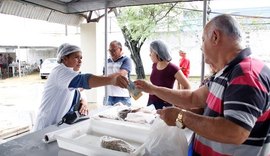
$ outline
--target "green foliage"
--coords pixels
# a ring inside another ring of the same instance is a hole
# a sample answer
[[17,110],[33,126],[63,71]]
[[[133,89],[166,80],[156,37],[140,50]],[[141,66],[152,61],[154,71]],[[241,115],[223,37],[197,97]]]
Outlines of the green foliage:
[[148,18],[143,18],[145,13],[151,10],[145,9],[140,9],[140,7],[130,7],[126,8],[122,8],[120,11],[120,14],[117,18],[118,23],[121,28],[125,27],[130,35],[131,39],[134,40],[139,40],[145,38],[146,38],[152,33],[152,29],[154,28],[156,24],[153,19],[152,21],[151,18],[153,17],[149,16]]
[[[174,7],[176,6],[176,3],[166,3],[168,4],[152,5],[139,6],[131,7],[118,8],[118,12],[116,15],[118,23],[120,27],[121,28],[126,27],[126,28],[131,36],[130,36],[132,40],[138,41],[139,40],[143,41],[148,37],[154,32],[156,31],[157,26],[163,27],[161,26],[165,24],[165,25],[172,24],[175,19],[174,19],[177,14],[179,15]],[[174,15],[174,16],[169,16],[169,15],[170,10]]]
[[166,4],[152,5],[138,6],[118,8],[114,9],[114,12],[120,28],[122,32],[125,39],[125,44],[131,52],[131,57],[135,64],[136,73],[138,78],[145,78],[144,70],[140,55],[140,51],[141,47],[147,38],[156,32],[164,32],[179,31],[181,28],[181,22],[188,17],[193,17],[197,15],[192,13],[192,11],[188,10],[187,11],[182,9],[184,3],[164,3]]

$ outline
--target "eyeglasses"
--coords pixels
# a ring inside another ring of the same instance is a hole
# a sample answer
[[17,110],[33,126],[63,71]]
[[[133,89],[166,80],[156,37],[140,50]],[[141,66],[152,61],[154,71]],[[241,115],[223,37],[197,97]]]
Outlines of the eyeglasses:
[[114,49],[109,49],[108,51],[112,53],[116,52],[117,49],[118,49],[120,48],[116,48]]

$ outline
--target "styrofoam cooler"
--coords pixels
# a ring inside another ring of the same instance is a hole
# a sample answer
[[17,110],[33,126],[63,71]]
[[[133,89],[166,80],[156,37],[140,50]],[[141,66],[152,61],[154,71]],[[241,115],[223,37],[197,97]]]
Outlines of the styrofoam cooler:
[[[118,156],[139,155],[143,155],[144,151],[143,144],[150,132],[150,127],[142,124],[138,124],[121,121],[116,120],[104,119],[90,119],[89,123],[84,125],[80,127],[76,127],[60,134],[56,135],[57,141],[59,147],[64,149],[73,151],[82,154],[87,155],[104,156],[108,155],[109,156]],[[109,136],[121,139],[127,142],[135,148],[135,152],[131,153],[131,154],[123,152],[108,149],[101,147],[99,138],[103,136]]]

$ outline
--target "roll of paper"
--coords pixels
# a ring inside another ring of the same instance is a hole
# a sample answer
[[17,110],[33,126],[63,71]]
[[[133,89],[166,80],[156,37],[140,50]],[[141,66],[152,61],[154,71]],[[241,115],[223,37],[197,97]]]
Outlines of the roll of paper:
[[65,128],[58,130],[50,132],[45,134],[42,140],[44,143],[49,143],[55,141],[56,141],[56,137],[54,137],[58,134],[59,134],[64,131],[70,129],[70,127],[65,127]]
[[42,140],[43,142],[48,143],[56,141],[56,137],[57,135],[62,133],[73,129],[79,131],[84,130],[88,128],[90,120],[89,122],[89,120],[85,120],[85,121],[80,122],[58,130],[50,132],[45,134]]

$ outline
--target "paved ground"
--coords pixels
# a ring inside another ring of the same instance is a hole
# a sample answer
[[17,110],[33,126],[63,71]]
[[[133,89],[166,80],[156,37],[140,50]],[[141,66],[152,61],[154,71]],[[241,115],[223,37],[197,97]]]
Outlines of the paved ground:
[[19,130],[22,129],[27,130],[26,126],[30,128],[32,127],[33,120],[39,101],[41,95],[41,91],[43,87],[45,80],[40,80],[37,72],[36,74],[32,74],[21,78],[18,77],[3,79],[0,80],[0,123],[0,139],[8,136],[12,133],[19,133],[19,131],[13,131],[17,129]]
[[[47,80],[41,80],[38,73],[33,74],[22,77],[9,78],[0,80],[0,138],[0,144],[1,142],[1,133],[8,130],[21,129],[25,128],[26,125],[31,129],[33,123],[37,108],[39,106],[44,83]],[[132,101],[132,104],[139,105],[146,105],[148,94],[144,93],[140,99]],[[192,87],[195,88],[198,86],[198,79],[191,79]],[[95,108],[97,105],[90,104],[91,108]]]

